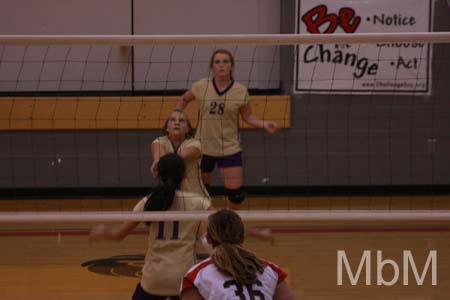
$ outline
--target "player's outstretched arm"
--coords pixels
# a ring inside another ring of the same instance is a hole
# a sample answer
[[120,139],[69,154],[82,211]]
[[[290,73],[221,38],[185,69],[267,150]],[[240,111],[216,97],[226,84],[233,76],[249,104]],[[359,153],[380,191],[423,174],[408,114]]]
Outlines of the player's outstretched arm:
[[250,125],[259,128],[264,128],[267,132],[272,133],[274,133],[279,130],[279,128],[276,122],[269,120],[262,120],[257,118],[252,112],[252,111],[251,107],[249,103],[247,103],[240,108],[240,114],[243,120]]
[[111,225],[100,224],[92,228],[89,237],[89,241],[92,242],[103,240],[110,241],[119,242],[123,240],[132,230],[136,228],[139,222],[132,222],[128,221],[121,224]]
[[201,158],[202,154],[200,150],[196,147],[191,146],[189,147],[181,148],[178,153],[185,161],[193,160],[197,160]]
[[167,152],[163,146],[156,140],[151,145],[151,149],[152,159],[153,159],[151,167],[151,171],[153,178],[157,178],[158,174],[157,169],[157,165],[159,161],[160,157],[164,156]]
[[176,109],[180,109],[184,110],[187,106],[195,97],[191,90],[187,90],[179,99],[175,107]]

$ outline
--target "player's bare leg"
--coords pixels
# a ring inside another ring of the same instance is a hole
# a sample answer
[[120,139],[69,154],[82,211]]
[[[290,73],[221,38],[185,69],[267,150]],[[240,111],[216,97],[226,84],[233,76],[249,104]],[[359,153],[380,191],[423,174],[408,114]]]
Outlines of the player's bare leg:
[[[228,190],[236,190],[243,187],[243,167],[239,166],[234,167],[220,168],[221,173],[223,177],[225,189]],[[248,234],[255,237],[273,241],[272,232],[270,228],[256,228],[248,227],[247,230]],[[239,210],[244,199],[243,197],[239,204],[233,202],[229,200],[228,203],[228,208],[235,210]]]
[[[236,190],[243,187],[243,168],[240,166],[235,166],[233,167],[219,168],[224,181],[224,186],[226,190]],[[237,210],[240,208],[241,204],[242,203],[234,203],[229,200],[228,201],[228,206],[230,209]]]

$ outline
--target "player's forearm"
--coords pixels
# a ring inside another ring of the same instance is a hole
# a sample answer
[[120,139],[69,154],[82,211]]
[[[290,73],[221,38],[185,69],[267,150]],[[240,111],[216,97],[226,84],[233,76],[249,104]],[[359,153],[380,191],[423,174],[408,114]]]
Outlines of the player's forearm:
[[128,234],[128,233],[123,231],[120,226],[113,226],[108,228],[105,231],[103,238],[110,241],[118,242],[122,241]]
[[191,101],[194,99],[194,95],[191,90],[189,90],[185,92],[178,100],[175,107],[176,109],[180,109],[184,110],[186,108],[190,101]]
[[245,122],[254,127],[261,128],[265,127],[264,126],[264,121],[260,119],[258,119],[255,115],[251,114],[244,119]]
[[92,241],[98,241],[103,240],[108,241],[119,242],[123,240],[127,235],[127,233],[122,231],[121,230],[121,226],[117,225],[106,225],[102,224],[95,227],[91,231],[89,239]]
[[179,98],[176,104],[175,108],[178,109],[184,110],[186,107],[188,103],[188,102],[184,100],[184,97],[183,96]]
[[178,154],[185,160],[196,160],[201,158],[201,153],[199,149],[194,147],[186,147],[188,148],[184,148],[180,149]]
[[151,147],[152,157],[153,161],[157,161],[161,158],[160,157],[167,153],[164,152],[166,152],[163,146],[158,142],[154,142]]

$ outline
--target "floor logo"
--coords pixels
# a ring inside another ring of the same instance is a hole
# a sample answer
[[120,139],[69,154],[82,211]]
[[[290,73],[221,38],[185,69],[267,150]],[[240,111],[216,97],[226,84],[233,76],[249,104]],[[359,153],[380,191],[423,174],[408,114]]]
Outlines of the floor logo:
[[[96,259],[82,263],[81,266],[87,268],[91,272],[106,275],[115,276],[136,277],[140,278],[142,274],[142,268],[145,262],[145,258],[144,254],[136,254],[132,255],[123,255],[113,256],[109,258]],[[204,253],[198,253],[196,256],[198,262],[205,259],[209,256]]]
[[144,265],[144,254],[136,254],[134,255],[123,255],[113,256],[109,258],[98,259],[85,262],[81,264],[82,267],[86,267],[89,271],[105,275],[116,276],[136,277],[140,277],[141,275],[142,266]]

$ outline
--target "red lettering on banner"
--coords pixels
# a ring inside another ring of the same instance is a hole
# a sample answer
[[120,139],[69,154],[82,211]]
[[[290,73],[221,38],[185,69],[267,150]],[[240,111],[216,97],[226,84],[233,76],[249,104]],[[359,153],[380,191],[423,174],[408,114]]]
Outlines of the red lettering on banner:
[[[339,10],[340,24],[340,25],[346,33],[354,33],[358,27],[361,21],[361,17],[357,16],[355,16],[355,11],[351,8],[345,7],[347,8],[342,8]],[[353,18],[353,23],[352,21]]]
[[[312,33],[334,33],[337,27],[339,26],[347,33],[354,33],[358,27],[361,21],[361,17],[356,16],[355,12],[352,8],[346,7],[339,9],[339,16],[333,13],[329,14],[327,13],[328,9],[325,5],[320,5],[313,8],[304,14],[302,18],[303,21],[306,25],[308,32]],[[318,29],[325,23],[329,23],[327,28],[322,32]]]

